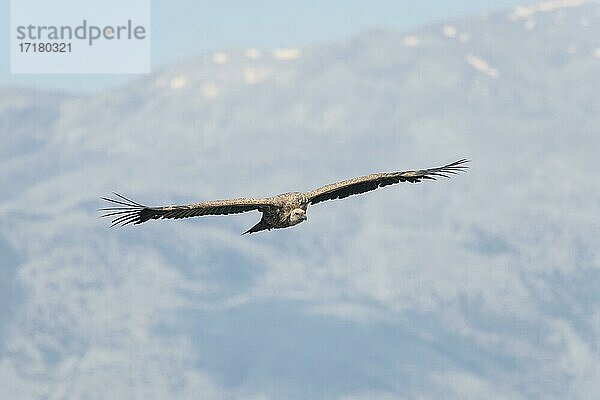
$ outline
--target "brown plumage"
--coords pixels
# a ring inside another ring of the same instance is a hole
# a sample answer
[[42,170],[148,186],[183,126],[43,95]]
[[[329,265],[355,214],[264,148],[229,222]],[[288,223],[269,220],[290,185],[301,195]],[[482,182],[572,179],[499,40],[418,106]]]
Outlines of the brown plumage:
[[257,224],[243,234],[293,226],[307,220],[306,213],[308,205],[316,204],[327,200],[342,199],[352,195],[368,192],[385,186],[402,182],[418,183],[422,180],[434,180],[438,177],[449,177],[465,170],[468,160],[462,159],[441,167],[421,170],[373,174],[326,185],[309,192],[295,192],[280,194],[272,197],[260,199],[245,198],[200,202],[187,205],[177,205],[154,207],[145,206],[116,193],[116,198],[101,198],[115,205],[99,209],[104,213],[101,217],[113,217],[112,225],[124,226],[130,224],[139,224],[152,219],[176,219],[208,215],[223,215],[234,214],[256,210],[262,213],[262,218]]

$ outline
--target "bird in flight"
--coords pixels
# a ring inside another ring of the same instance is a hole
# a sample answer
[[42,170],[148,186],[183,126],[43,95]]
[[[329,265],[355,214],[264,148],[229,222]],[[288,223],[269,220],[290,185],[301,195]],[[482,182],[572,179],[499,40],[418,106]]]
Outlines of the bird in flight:
[[377,173],[329,184],[308,192],[293,192],[280,194],[272,197],[258,199],[252,198],[243,198],[200,202],[186,205],[176,205],[149,207],[131,200],[115,192],[116,198],[101,197],[112,205],[108,207],[99,209],[104,213],[101,217],[112,217],[112,226],[123,226],[131,224],[140,224],[153,219],[177,219],[209,215],[224,215],[241,213],[256,210],[262,213],[262,220],[242,234],[254,233],[264,230],[278,229],[294,226],[307,220],[306,212],[309,205],[313,205],[327,200],[342,199],[352,195],[364,193],[382,187],[401,182],[417,183],[423,180],[434,180],[438,177],[449,177],[467,169],[468,160],[462,159],[441,167],[428,169],[386,173]]

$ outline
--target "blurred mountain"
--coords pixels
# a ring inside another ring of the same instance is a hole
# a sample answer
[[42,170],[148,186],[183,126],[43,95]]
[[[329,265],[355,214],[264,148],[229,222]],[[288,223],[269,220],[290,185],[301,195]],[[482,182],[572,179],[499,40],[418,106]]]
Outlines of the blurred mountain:
[[[497,13],[434,24],[410,32],[370,31],[347,41],[300,49],[244,49],[213,53],[157,72],[121,88],[88,97],[0,88],[0,126],[4,141],[0,151],[0,257],[2,261],[0,323],[0,398],[24,398],[381,399],[404,398],[559,398],[586,399],[600,397],[600,291],[600,184],[594,172],[600,148],[600,4],[577,0],[556,0]],[[96,217],[101,197],[115,191],[152,205],[307,190],[334,181],[374,172],[437,166],[464,157],[473,160],[469,172],[448,180],[382,189],[367,195],[312,206],[308,222],[291,229],[239,236],[261,217],[257,214],[158,222],[122,229],[108,229],[109,221]]]

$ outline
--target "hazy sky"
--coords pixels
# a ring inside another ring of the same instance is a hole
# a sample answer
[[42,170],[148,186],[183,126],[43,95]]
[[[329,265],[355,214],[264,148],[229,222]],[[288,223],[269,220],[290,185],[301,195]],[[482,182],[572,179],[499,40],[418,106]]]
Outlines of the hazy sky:
[[[303,46],[321,42],[340,40],[370,28],[385,28],[403,30],[442,19],[485,12],[513,6],[522,2],[514,0],[465,0],[458,2],[450,2],[442,0],[404,1],[387,0],[369,1],[346,0],[318,1],[291,1],[259,0],[251,2],[174,0],[174,1],[152,1],[152,57],[153,69],[214,50],[249,47],[265,48]],[[0,86],[34,86],[42,88],[57,88],[71,91],[90,92],[117,85],[130,79],[130,75],[10,75],[9,57],[0,57]],[[7,55],[9,47],[8,35],[10,0],[0,0],[1,31],[0,52]]]

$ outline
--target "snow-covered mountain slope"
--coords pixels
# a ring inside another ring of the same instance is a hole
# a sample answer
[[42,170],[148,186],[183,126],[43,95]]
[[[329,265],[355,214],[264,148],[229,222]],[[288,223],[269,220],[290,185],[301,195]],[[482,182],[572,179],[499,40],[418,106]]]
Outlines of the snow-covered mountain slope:
[[[600,5],[564,0],[437,24],[409,32],[371,31],[344,42],[301,49],[245,49],[215,53],[168,68],[116,90],[85,98],[8,89],[0,90],[0,125],[4,141],[0,153],[0,257],[2,264],[0,287],[0,398],[203,398],[314,398],[599,398],[600,360],[600,253],[600,184],[595,171],[600,145]],[[450,180],[385,188],[364,196],[320,204],[309,209],[309,221],[294,228],[241,237],[240,233],[259,220],[259,214],[155,222],[125,229],[108,229],[108,221],[98,218],[99,197],[116,191],[148,204],[164,204],[243,196],[263,196],[294,190],[307,190],[325,183],[372,172],[436,166],[463,157],[472,159],[471,170]]]

